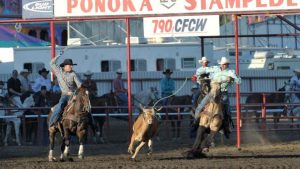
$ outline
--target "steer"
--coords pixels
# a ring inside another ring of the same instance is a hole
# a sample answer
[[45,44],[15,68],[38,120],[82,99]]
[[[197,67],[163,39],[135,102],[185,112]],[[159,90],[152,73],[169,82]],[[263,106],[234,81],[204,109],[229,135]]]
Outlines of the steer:
[[[146,108],[142,107],[142,111],[143,111],[138,117],[134,123],[133,127],[133,131],[130,144],[128,148],[128,152],[132,155],[131,159],[135,160],[137,155],[140,150],[145,144],[147,141],[149,150],[148,155],[151,155],[152,151],[152,146],[153,142],[152,138],[154,137],[157,132],[158,126],[158,121],[155,115],[155,110],[152,108]],[[140,142],[140,143],[136,148],[134,152],[134,146],[136,142]]]

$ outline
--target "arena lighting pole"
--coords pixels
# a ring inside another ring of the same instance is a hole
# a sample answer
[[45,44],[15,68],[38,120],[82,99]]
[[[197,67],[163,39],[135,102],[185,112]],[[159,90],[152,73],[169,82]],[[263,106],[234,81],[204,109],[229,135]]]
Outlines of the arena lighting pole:
[[[240,144],[240,85],[238,84],[236,84],[236,120],[237,138],[237,145],[236,145],[239,151],[241,149]],[[235,43],[235,64],[236,74],[239,75],[239,51],[238,46],[239,48],[238,42],[239,44],[238,37],[238,16],[236,13],[234,16],[234,25]]]
[[126,25],[127,33],[126,31],[127,39],[127,46],[126,50],[127,58],[127,76],[128,92],[128,120],[129,126],[128,124],[130,134],[131,136],[132,122],[132,113],[131,96],[131,65],[130,61],[131,61],[130,41],[130,19],[128,18],[126,18]]
[[[54,25],[54,21],[50,21],[50,28],[51,44],[51,59],[55,58],[55,44],[56,46],[55,41],[55,32]],[[54,74],[55,73],[51,72],[51,79],[53,82],[54,78]]]

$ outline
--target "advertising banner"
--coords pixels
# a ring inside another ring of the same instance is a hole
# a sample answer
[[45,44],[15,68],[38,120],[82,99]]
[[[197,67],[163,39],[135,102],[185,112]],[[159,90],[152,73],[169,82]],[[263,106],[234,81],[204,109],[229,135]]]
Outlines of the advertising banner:
[[234,12],[267,11],[272,11],[293,10],[300,9],[300,0],[54,0],[55,9],[54,10],[55,17],[101,16],[116,16],[139,15],[172,14],[202,14],[215,12],[230,13]]
[[23,0],[22,5],[22,17],[23,19],[40,18],[53,18],[54,14],[53,13],[53,0]]
[[216,36],[220,35],[219,22],[219,16],[217,15],[213,15],[209,16],[193,16],[171,17],[164,17],[144,18],[143,22],[144,24],[144,36],[147,37],[175,37],[198,36]]

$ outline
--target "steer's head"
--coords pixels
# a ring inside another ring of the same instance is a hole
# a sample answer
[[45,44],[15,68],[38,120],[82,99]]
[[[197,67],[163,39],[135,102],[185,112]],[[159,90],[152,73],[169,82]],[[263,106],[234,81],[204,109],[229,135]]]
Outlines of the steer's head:
[[143,118],[146,123],[150,125],[153,123],[153,119],[155,118],[155,110],[152,108],[142,108],[143,112]]

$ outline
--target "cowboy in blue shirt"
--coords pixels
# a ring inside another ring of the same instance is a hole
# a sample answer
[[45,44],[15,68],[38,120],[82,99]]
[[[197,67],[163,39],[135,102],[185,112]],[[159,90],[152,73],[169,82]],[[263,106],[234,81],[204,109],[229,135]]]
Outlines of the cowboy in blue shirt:
[[[163,98],[168,97],[172,95],[174,90],[175,90],[175,82],[172,78],[171,80],[171,74],[173,73],[170,69],[166,69],[163,73],[165,76],[164,78],[160,80],[161,93],[161,97]],[[163,100],[163,105],[167,105],[168,101],[168,98],[167,98]]]

